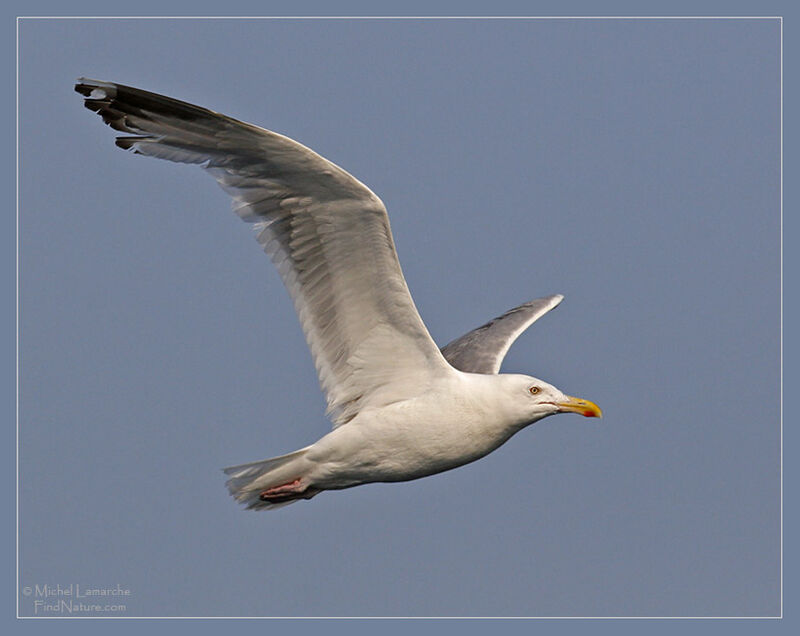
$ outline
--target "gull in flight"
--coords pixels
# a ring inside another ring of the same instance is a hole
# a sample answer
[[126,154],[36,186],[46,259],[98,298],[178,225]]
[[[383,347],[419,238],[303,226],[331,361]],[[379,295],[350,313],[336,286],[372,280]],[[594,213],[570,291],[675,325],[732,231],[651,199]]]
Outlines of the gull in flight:
[[285,455],[225,469],[228,489],[234,498],[251,509],[271,509],[324,492],[370,483],[413,480],[467,464],[493,451],[521,429],[549,415],[571,412],[598,418],[602,413],[595,403],[566,395],[548,383],[527,375],[498,373],[503,359],[512,343],[527,327],[562,301],[560,294],[537,299],[513,309],[439,349],[431,337],[414,304],[400,268],[385,207],[370,189],[338,166],[290,138],[201,107],[120,84],[80,78],[75,87],[89,109],[122,134],[115,145],[135,153],[204,167],[233,199],[233,209],[240,218],[252,224],[259,243],[272,260],[292,298],[324,392],[333,429],[313,444]]

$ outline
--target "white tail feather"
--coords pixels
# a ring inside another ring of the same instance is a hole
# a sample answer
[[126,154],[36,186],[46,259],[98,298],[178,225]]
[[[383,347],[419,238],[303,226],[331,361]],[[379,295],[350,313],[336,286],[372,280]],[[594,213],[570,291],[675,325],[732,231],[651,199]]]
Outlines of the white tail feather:
[[224,469],[225,473],[230,476],[226,484],[231,495],[239,502],[245,505],[249,509],[261,510],[279,508],[298,499],[274,503],[260,500],[260,495],[263,491],[303,477],[310,466],[303,458],[310,447],[306,447],[291,453],[256,462],[233,466]]

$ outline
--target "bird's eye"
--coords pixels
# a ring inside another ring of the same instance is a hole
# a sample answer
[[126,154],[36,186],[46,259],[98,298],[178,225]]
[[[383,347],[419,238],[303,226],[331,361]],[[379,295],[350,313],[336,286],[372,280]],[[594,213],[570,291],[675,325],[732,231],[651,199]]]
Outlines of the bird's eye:
[[541,389],[537,386],[532,386],[531,388],[530,386],[529,392],[534,395],[540,393]]

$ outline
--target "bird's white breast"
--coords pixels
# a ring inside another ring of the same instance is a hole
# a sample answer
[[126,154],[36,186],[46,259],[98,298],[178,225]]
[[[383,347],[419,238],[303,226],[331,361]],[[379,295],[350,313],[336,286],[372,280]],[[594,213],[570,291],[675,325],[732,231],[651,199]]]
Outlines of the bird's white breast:
[[313,445],[308,458],[317,464],[311,480],[325,488],[343,488],[358,484],[379,481],[404,481],[440,472],[475,460],[494,450],[519,429],[505,417],[499,402],[502,398],[492,385],[497,376],[476,376],[456,372],[431,386],[429,390],[414,398],[363,411],[349,423],[334,430]]

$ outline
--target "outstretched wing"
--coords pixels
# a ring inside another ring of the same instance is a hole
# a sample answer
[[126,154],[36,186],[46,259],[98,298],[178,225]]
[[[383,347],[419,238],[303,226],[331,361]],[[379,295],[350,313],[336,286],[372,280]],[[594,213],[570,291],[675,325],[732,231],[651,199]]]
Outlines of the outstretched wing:
[[440,350],[450,365],[464,372],[487,374],[498,374],[502,362],[512,343],[536,320],[559,304],[563,299],[563,295],[553,295],[533,300],[514,308],[446,345]]
[[350,174],[304,146],[284,136],[181,101],[118,84],[80,78],[74,89],[85,96],[85,106],[99,114],[110,127],[127,134],[116,139],[117,146],[141,154],[179,162],[198,164],[207,170],[233,198],[233,209],[243,220],[253,223],[258,240],[277,268],[292,298],[315,363],[334,426],[350,421],[364,406],[385,404],[420,392],[430,377],[450,368],[432,340],[415,307],[399,265],[385,207],[378,197]]

